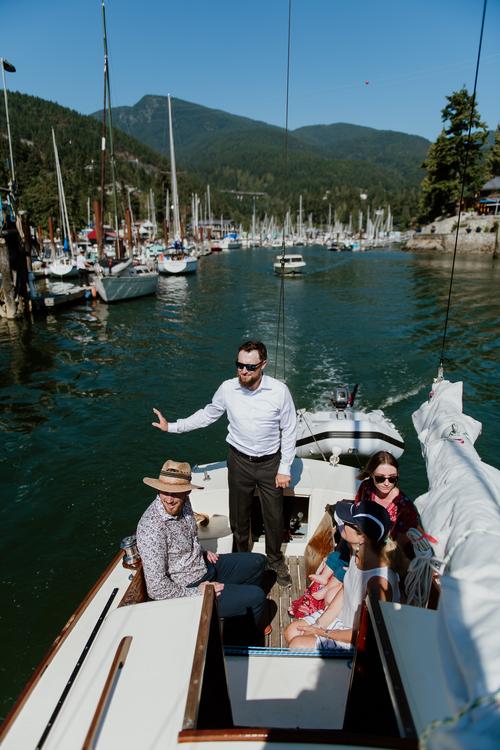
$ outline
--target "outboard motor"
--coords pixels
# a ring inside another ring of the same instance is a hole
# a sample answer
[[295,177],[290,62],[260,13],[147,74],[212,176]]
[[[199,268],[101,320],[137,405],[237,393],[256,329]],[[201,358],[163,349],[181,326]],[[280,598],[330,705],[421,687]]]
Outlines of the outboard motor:
[[338,411],[342,411],[349,407],[353,406],[358,388],[358,384],[355,385],[352,392],[347,384],[335,388],[331,400],[333,405]]
[[333,394],[331,398],[332,403],[335,408],[340,411],[343,411],[346,407],[350,405],[350,392],[348,384],[343,386],[334,388]]

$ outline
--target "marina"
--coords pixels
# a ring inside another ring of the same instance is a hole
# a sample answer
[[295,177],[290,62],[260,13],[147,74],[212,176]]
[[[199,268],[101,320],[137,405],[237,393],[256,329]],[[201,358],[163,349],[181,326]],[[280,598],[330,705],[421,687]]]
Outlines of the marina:
[[[485,26],[487,0],[483,0],[473,91],[443,70],[445,41],[428,32],[429,58],[440,70],[414,100],[445,98],[438,139],[341,122],[290,127],[291,80],[303,91],[312,46],[303,8],[292,24],[292,0],[278,12],[287,16],[287,53],[272,39],[286,65],[284,127],[165,95],[146,94],[133,105],[112,106],[105,0],[99,0],[104,55],[101,108],[85,117],[70,108],[13,90],[13,141],[6,76],[22,83],[22,69],[0,56],[8,157],[0,166],[0,399],[2,518],[3,655],[0,671],[0,745],[6,750],[114,750],[125,745],[153,749],[371,748],[413,750],[496,750],[500,742],[500,603],[499,336],[498,292],[500,127],[490,130],[477,96],[483,40],[491,63],[495,9]],[[387,46],[378,20],[368,25],[384,56],[360,28],[357,59],[343,66],[342,85],[318,63],[307,105],[319,91],[341,111],[349,100],[384,119],[378,75],[398,72],[389,59],[408,27],[424,16],[409,6],[395,23]],[[153,26],[146,51],[140,34],[127,91],[134,97],[136,69],[148,70],[148,87],[155,79]],[[160,84],[185,88],[201,49],[188,53],[198,33],[193,23],[183,69],[175,65]],[[213,79],[233,78],[235,102],[246,62],[243,36],[240,54]],[[402,93],[420,89],[417,82],[392,94],[391,126],[414,108]],[[236,6],[227,15],[251,33],[246,11]],[[119,57],[125,30],[123,16],[111,32]],[[213,57],[203,63],[204,91],[216,106],[209,82]],[[259,75],[271,79],[278,66],[272,54]],[[172,28],[180,28],[185,9],[173,5]],[[247,114],[257,102],[246,79]],[[113,87],[123,79],[123,61],[113,69]],[[297,56],[296,29],[310,50]],[[352,12],[325,8],[331,21]],[[301,74],[290,75],[296,55]]]

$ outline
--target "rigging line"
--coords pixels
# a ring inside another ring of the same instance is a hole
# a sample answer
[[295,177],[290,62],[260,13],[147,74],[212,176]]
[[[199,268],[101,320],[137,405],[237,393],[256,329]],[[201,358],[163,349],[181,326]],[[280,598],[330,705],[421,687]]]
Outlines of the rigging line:
[[[285,218],[283,224],[281,267],[280,294],[278,312],[278,320],[275,353],[275,363],[274,376],[276,377],[277,372],[280,329],[282,327],[283,337],[283,379],[286,383],[286,362],[285,339],[285,288],[284,284],[285,242]],[[289,94],[290,72],[291,32],[291,22],[292,0],[288,1],[288,26],[287,49],[286,88],[285,119],[284,148],[285,188],[288,183],[288,143],[289,121]]]
[[466,144],[465,155],[462,173],[458,218],[455,236],[454,248],[446,312],[443,334],[439,366],[439,372],[442,373],[444,365],[444,355],[449,316],[456,258],[457,252],[458,239],[462,210],[462,205],[465,187],[465,180],[467,172],[469,152],[471,141],[471,134],[474,114],[476,99],[477,85],[481,53],[487,0],[484,0],[481,26],[476,66],[473,92],[472,96],[469,120],[469,126]]

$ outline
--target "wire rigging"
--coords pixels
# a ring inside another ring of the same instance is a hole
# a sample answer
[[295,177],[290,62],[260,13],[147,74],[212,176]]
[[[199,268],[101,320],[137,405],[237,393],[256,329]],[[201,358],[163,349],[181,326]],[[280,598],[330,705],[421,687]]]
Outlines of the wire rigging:
[[[276,377],[277,372],[280,331],[282,331],[283,361],[283,379],[286,383],[286,360],[285,337],[285,288],[284,283],[285,245],[286,247],[285,232],[286,221],[284,217],[283,224],[281,266],[281,275],[280,291],[278,311],[278,319],[275,354],[275,363],[274,376]],[[290,72],[291,32],[291,24],[292,0],[289,0],[288,7],[288,29],[287,52],[286,83],[285,124],[284,141],[284,155],[285,177],[285,185],[288,185],[288,145],[289,123],[289,94]]]
[[461,186],[459,202],[459,209],[458,218],[455,235],[454,248],[449,288],[442,342],[438,373],[438,377],[442,377],[444,365],[444,356],[449,317],[456,259],[459,233],[463,201],[471,140],[471,136],[476,100],[477,85],[482,45],[485,17],[487,4],[487,0],[484,1],[478,50],[473,91],[469,119],[469,125],[461,181]]

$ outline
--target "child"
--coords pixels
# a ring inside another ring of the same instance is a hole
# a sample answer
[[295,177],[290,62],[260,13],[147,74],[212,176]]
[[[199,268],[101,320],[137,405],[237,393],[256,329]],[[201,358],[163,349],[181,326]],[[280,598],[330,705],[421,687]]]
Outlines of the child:
[[288,611],[293,617],[303,618],[329,605],[342,585],[349,561],[341,558],[341,552],[333,551],[321,562],[316,571],[308,576],[312,582],[302,596],[292,602]]

